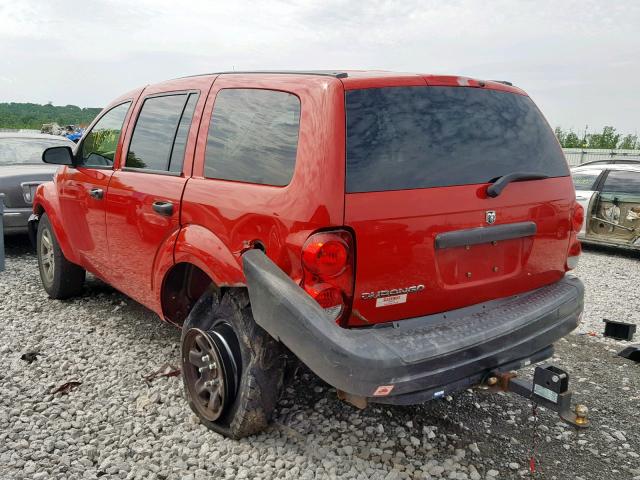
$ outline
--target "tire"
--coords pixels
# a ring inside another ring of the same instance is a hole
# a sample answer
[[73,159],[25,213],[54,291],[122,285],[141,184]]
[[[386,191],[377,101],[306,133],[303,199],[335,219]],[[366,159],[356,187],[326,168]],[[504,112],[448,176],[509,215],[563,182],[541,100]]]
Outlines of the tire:
[[[247,292],[242,289],[225,290],[221,296],[211,288],[201,296],[184,322],[181,341],[181,353],[184,390],[189,406],[207,428],[230,438],[237,439],[258,433],[267,427],[277,403],[283,382],[285,366],[285,356],[283,347],[257,325],[252,315]],[[198,345],[206,339],[206,351]],[[215,383],[210,390],[202,389],[205,385]]]
[[40,277],[44,288],[51,299],[65,299],[81,294],[87,273],[83,268],[67,260],[62,251],[45,212],[40,218],[37,231],[36,248]]

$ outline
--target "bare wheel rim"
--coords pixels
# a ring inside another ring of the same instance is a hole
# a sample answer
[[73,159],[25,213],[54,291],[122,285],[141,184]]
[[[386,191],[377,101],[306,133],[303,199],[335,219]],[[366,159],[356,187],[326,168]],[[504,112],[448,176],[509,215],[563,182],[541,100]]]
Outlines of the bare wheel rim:
[[212,422],[217,420],[222,414],[227,404],[228,396],[228,383],[225,373],[225,364],[223,356],[227,354],[219,348],[214,339],[209,333],[196,328],[188,330],[183,343],[183,373],[194,407],[202,417]]
[[41,236],[39,257],[43,276],[48,285],[49,284],[53,283],[55,265],[55,261],[52,236],[48,228],[44,228]]

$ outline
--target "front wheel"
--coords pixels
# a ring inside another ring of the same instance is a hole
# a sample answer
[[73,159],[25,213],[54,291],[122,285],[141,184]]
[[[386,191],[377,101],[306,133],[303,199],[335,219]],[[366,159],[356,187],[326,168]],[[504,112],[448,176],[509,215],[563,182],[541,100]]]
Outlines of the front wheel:
[[254,322],[246,290],[234,289],[219,295],[214,290],[206,291],[196,303],[184,323],[181,344],[181,353],[183,380],[187,401],[194,412],[206,427],[231,438],[240,438],[260,432],[267,427],[276,406],[283,380],[284,368],[283,347]]
[[40,275],[43,286],[49,297],[56,299],[65,299],[79,294],[82,290],[85,281],[86,271],[81,267],[67,260],[60,247],[46,212],[40,218],[38,224],[36,248]]

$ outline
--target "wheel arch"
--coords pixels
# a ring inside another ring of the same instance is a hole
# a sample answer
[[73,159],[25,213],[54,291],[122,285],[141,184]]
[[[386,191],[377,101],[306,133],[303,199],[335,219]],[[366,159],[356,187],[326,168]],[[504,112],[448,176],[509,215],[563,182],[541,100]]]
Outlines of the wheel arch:
[[80,260],[72,246],[69,238],[64,228],[62,220],[59,215],[59,202],[52,182],[48,182],[39,186],[36,193],[33,204],[33,212],[40,218],[42,214],[46,213],[60,247],[65,257],[72,263],[80,264]]
[[[173,260],[169,266],[166,261],[161,261],[160,275],[155,284],[159,286],[159,302],[163,318],[174,325],[181,326],[195,303],[208,288],[212,288],[219,292],[227,288],[246,288],[244,273],[236,257],[214,233],[199,225],[188,225],[179,231],[173,247]],[[165,248],[165,253],[161,256],[166,258],[169,252]]]

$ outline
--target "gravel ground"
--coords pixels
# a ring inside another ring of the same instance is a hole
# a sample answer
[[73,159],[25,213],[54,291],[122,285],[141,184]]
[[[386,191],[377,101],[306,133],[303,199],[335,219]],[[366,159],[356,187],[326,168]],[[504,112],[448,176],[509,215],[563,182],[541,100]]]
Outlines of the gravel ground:
[[[558,421],[555,415],[540,409],[535,417],[530,403],[511,395],[466,391],[450,398],[415,407],[374,406],[360,412],[336,399],[335,392],[310,373],[303,370],[284,393],[272,427],[263,434],[240,441],[231,441],[201,427],[184,402],[180,377],[161,377],[147,383],[143,376],[179,365],[179,332],[142,307],[97,280],[90,280],[83,297],[64,302],[49,300],[40,287],[35,257],[21,244],[26,238],[7,242],[7,271],[0,275],[0,358],[5,366],[0,372],[0,479],[159,478],[294,478],[423,478],[486,479],[529,478],[529,459],[533,451],[539,465],[535,479],[640,479],[640,430],[637,419],[640,408],[640,366],[615,355],[626,343],[589,335],[603,330],[602,317],[639,323],[640,258],[605,250],[586,250],[578,271],[588,288],[585,318],[579,332],[558,343],[554,362],[570,371],[577,400],[591,408],[593,427],[580,433]],[[67,394],[51,392],[71,381],[82,382]],[[30,351],[40,352],[31,364],[20,357]]]

